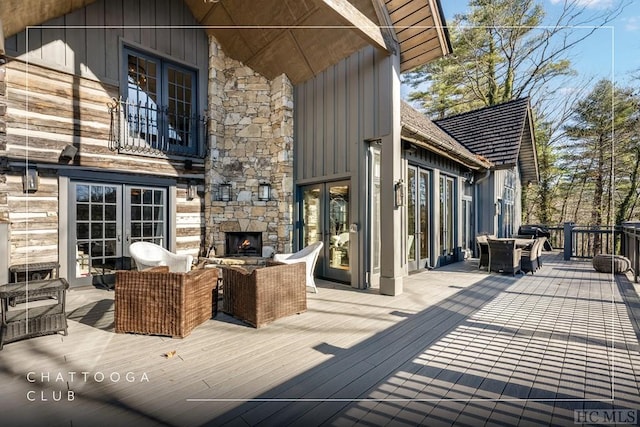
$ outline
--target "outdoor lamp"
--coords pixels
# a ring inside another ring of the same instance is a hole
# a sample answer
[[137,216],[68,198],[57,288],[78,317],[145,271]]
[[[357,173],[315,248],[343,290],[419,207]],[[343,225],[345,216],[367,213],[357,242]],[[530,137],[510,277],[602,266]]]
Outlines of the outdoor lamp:
[[266,201],[270,200],[271,192],[271,187],[270,183],[266,182],[260,182],[258,188],[258,199],[262,201]]
[[396,207],[399,207],[404,205],[404,184],[402,179],[401,179],[394,185],[395,199],[395,203]]
[[27,168],[23,177],[23,191],[26,193],[30,193],[34,192],[38,190],[39,180],[38,172],[36,168]]
[[230,201],[231,199],[231,184],[227,182],[226,182],[219,185],[220,195],[220,200],[223,201]]
[[193,200],[197,195],[197,186],[194,181],[190,181],[187,187],[187,200]]

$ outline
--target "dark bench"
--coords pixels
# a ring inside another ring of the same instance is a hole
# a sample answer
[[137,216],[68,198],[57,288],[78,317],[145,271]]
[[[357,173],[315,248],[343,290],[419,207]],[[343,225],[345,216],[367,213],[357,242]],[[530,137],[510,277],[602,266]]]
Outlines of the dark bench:
[[[5,343],[38,336],[56,333],[61,331],[67,336],[67,322],[65,310],[66,291],[69,285],[66,279],[62,278],[7,284],[0,286],[0,303],[2,312],[0,328],[0,351]],[[54,303],[38,304],[32,303],[44,296],[48,297],[55,295]],[[16,300],[25,302],[10,308],[11,302]]]

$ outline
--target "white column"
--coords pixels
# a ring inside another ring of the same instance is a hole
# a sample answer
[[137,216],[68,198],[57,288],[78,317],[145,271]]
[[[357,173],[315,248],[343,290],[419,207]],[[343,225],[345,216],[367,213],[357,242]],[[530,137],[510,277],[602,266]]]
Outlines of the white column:
[[[381,157],[381,193],[380,197],[381,231],[380,293],[384,295],[397,295],[403,293],[403,278],[406,274],[406,263],[403,254],[403,243],[406,239],[406,233],[402,226],[402,221],[404,206],[396,207],[394,186],[403,176],[401,152],[401,124],[400,109],[401,105],[400,88],[400,63],[398,55],[392,55],[393,70],[391,78],[391,92],[389,112],[392,116],[391,133],[382,138]],[[407,186],[404,182],[405,194]]]

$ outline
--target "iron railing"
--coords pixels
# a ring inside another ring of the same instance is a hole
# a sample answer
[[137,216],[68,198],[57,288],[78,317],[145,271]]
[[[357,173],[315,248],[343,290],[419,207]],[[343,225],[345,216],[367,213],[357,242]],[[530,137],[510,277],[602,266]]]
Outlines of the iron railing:
[[112,103],[108,104],[111,117],[110,129],[109,148],[114,151],[150,155],[157,155],[168,154],[195,157],[204,157],[206,152],[207,130],[207,120],[206,116],[180,114],[167,108],[148,103],[131,103],[124,100],[113,99]]

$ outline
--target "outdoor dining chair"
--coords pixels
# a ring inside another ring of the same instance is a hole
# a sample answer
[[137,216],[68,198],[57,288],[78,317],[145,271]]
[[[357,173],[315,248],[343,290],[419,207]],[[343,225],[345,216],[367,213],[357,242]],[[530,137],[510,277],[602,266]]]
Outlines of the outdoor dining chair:
[[477,235],[476,238],[476,243],[478,248],[479,258],[478,268],[480,269],[488,267],[489,261],[489,257],[487,239],[488,239],[487,235]]
[[521,264],[522,249],[516,248],[515,239],[488,239],[489,255],[489,272],[510,273],[515,276],[515,273],[521,272]]
[[532,245],[528,249],[522,250],[521,255],[521,268],[524,274],[530,272],[533,274],[539,268],[539,264],[538,260],[540,251],[539,250],[541,244],[543,243],[542,238],[534,238]]

